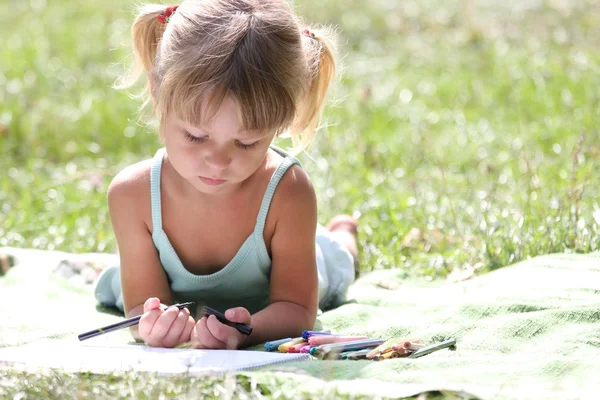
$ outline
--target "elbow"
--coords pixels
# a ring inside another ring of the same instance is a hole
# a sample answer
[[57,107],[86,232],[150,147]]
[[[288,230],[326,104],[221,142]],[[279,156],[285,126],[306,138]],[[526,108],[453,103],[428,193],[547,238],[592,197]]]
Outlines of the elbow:
[[302,322],[300,327],[302,332],[303,331],[308,330],[312,330],[314,327],[316,322],[317,314],[317,307],[313,308],[305,309],[305,316],[306,317],[301,320]]
[[[295,337],[300,336],[304,331],[309,330],[313,330],[316,321],[317,313],[317,308],[308,307],[293,303],[291,303],[293,311],[293,313],[288,314],[289,316],[294,315],[293,320],[291,321],[288,319],[290,322],[294,321],[289,326],[290,330],[289,334]],[[291,309],[288,311],[292,311]]]

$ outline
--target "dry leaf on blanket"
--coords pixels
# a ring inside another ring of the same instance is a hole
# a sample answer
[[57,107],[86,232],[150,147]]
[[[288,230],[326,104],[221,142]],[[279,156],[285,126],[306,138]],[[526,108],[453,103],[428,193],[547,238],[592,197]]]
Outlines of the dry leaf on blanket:
[[392,281],[388,281],[380,280],[375,283],[378,287],[389,290],[398,290],[401,286],[400,284]]
[[455,269],[448,275],[447,280],[454,283],[464,281],[469,279],[475,276],[476,271],[483,267],[484,264],[481,262],[474,264],[473,266],[469,265],[462,269],[458,268]]

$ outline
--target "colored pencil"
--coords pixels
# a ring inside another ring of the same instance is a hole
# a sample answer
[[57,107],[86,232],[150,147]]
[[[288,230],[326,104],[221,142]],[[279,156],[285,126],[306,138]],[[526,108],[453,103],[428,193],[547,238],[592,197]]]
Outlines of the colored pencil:
[[310,338],[309,337],[317,335],[332,335],[332,333],[328,331],[313,331],[307,330],[302,332],[302,338],[306,340]]
[[277,349],[280,345],[288,342],[294,339],[290,338],[283,338],[285,339],[281,339],[273,341],[266,342],[264,345],[266,351],[272,351],[277,350]]
[[318,336],[312,336],[308,338],[308,343],[314,346],[318,346],[326,344],[345,342],[364,339],[368,339],[368,336],[346,336],[324,335],[320,335]]
[[408,358],[417,358],[431,353],[442,349],[450,347],[455,346],[457,340],[453,338],[443,342],[431,345],[420,349],[408,356]]
[[318,346],[316,351],[314,355],[318,356],[322,356],[324,358],[328,357],[334,354],[340,354],[338,353],[354,350],[361,350],[367,348],[376,347],[386,341],[382,339],[361,339],[363,340],[358,340],[347,342],[329,344]]
[[285,343],[278,346],[278,351],[284,353],[288,352],[289,348],[297,344],[305,342],[303,341],[305,340],[301,337],[293,339],[290,341]]
[[371,351],[370,347],[369,349],[365,349],[356,351],[350,351],[344,352],[341,354],[343,359],[350,359],[354,360],[367,358],[366,357],[367,353]]

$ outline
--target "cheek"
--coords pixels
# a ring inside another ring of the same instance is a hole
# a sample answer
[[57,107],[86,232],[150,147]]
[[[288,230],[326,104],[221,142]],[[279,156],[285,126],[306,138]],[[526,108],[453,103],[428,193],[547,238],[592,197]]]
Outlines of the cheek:
[[174,134],[165,134],[164,144],[169,154],[176,155],[179,157],[184,157],[192,155],[194,146],[184,138],[178,136]]
[[247,154],[236,155],[238,157],[234,157],[232,161],[232,167],[241,174],[248,175],[248,176],[254,173],[261,165],[264,159],[264,155],[260,152],[254,151]]
[[173,136],[172,134],[166,133],[163,142],[165,147],[169,153],[173,153],[177,151],[177,147],[181,147],[180,146],[177,142],[177,141]]
[[182,143],[175,138],[171,138],[165,137],[164,143],[170,162],[175,168],[179,172],[184,175],[190,168],[193,169],[195,168],[194,162],[196,161],[189,149],[189,146],[186,146],[186,143]]

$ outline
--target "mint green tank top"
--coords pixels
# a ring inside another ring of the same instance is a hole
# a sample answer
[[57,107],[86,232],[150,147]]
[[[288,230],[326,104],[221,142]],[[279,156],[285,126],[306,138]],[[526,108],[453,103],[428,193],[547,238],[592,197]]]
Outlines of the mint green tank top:
[[262,201],[253,233],[248,237],[232,260],[222,269],[212,274],[204,275],[197,275],[190,272],[184,267],[162,227],[161,196],[161,169],[165,152],[164,148],[159,150],[154,157],[151,172],[151,204],[153,229],[152,238],[169,281],[175,302],[194,301],[197,306],[207,305],[222,311],[234,307],[243,306],[253,313],[267,307],[270,290],[271,261],[263,237],[265,222],[276,187],[287,170],[293,165],[301,165],[299,161],[279,148],[271,148],[285,158],[273,173]]

